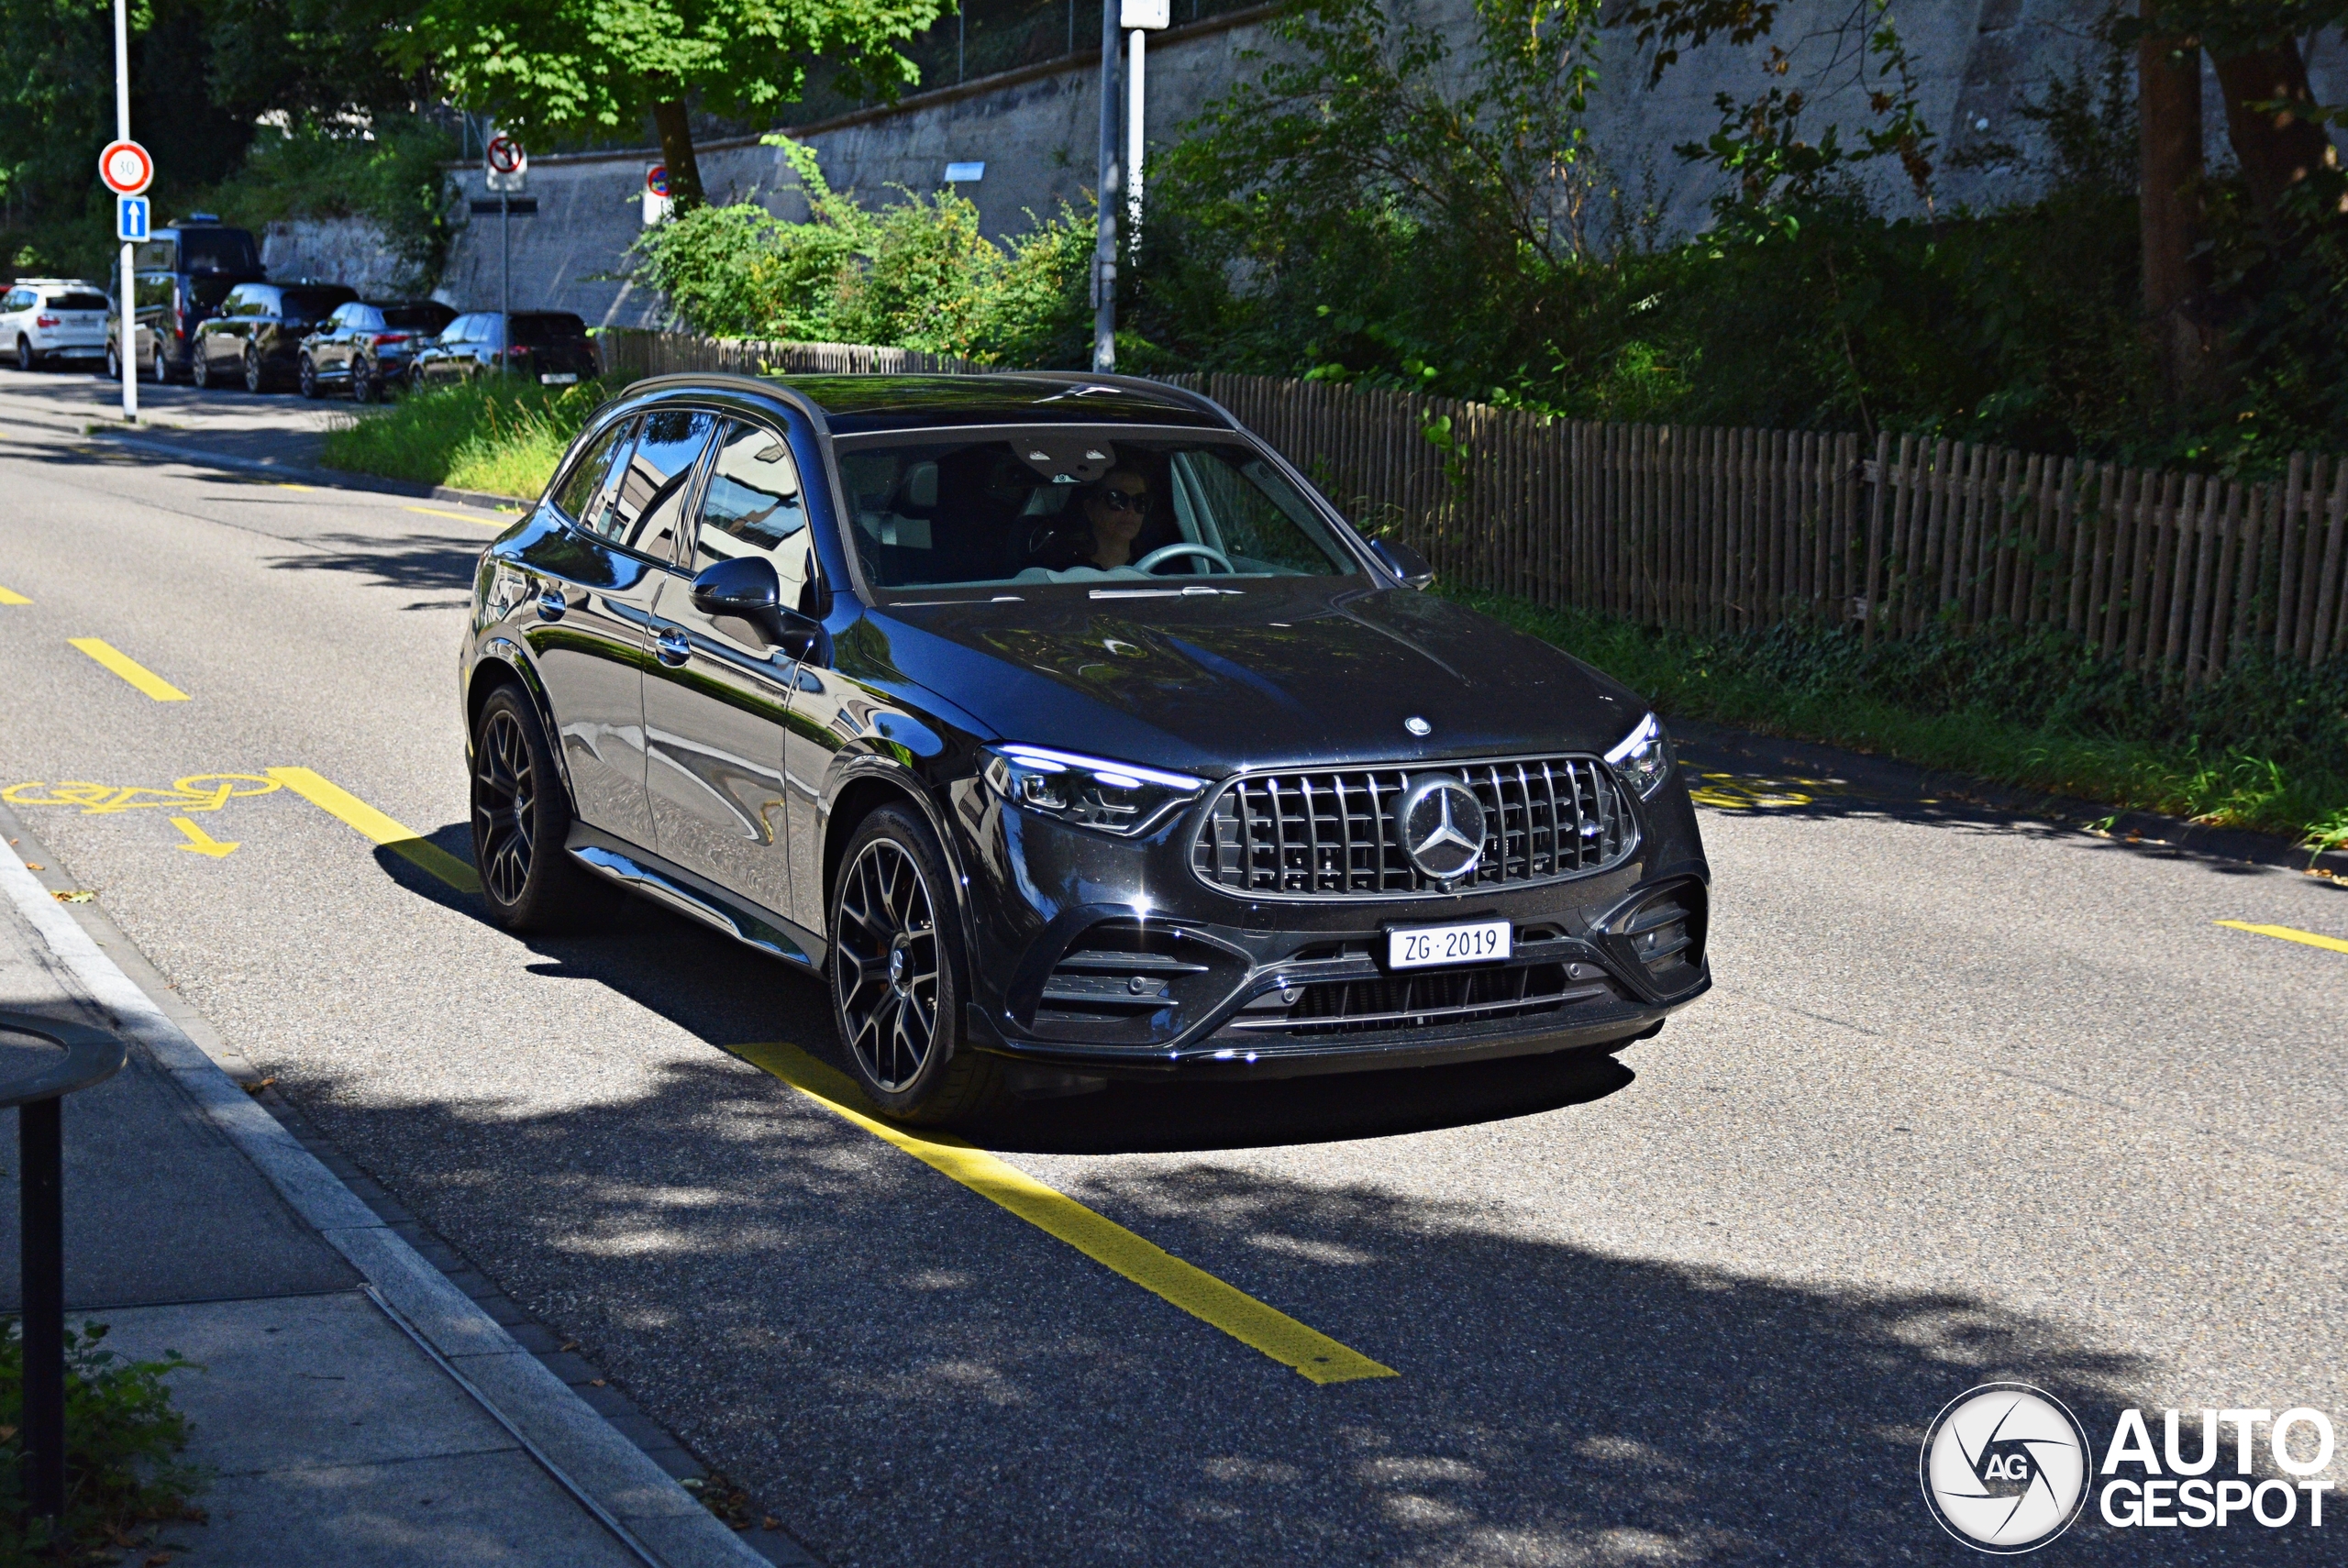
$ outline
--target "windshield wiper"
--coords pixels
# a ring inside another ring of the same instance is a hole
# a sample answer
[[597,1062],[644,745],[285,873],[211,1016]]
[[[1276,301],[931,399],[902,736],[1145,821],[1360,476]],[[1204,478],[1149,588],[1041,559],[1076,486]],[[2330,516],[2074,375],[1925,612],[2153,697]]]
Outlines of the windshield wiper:
[[1242,597],[1244,591],[1199,585],[1179,588],[1147,589],[1111,589],[1096,588],[1090,591],[1089,597],[1094,599],[1123,599],[1136,598],[1226,595]]

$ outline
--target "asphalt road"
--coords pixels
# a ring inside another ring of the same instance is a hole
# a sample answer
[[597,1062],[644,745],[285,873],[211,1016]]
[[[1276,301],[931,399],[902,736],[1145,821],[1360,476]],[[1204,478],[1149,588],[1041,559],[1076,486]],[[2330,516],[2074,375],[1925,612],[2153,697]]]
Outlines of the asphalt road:
[[[836,1061],[820,994],[770,961],[644,905],[579,938],[515,942],[476,918],[464,898],[285,788],[219,798],[199,777],[305,767],[459,855],[468,852],[455,662],[469,569],[494,519],[358,491],[304,490],[96,451],[75,433],[108,392],[79,379],[0,378],[0,584],[29,603],[0,605],[0,767],[21,818],[192,1001],[357,1162],[831,1563],[1972,1562],[1921,1506],[1916,1442],[1944,1401],[1989,1378],[2029,1380],[2070,1400],[2099,1445],[2122,1405],[2348,1409],[2342,1220],[2348,1160],[2348,955],[2217,925],[2231,919],[2348,938],[2348,889],[2288,872],[2194,858],[1850,784],[1722,780],[1703,822],[1716,873],[1712,993],[1623,1056],[1219,1090],[1128,1089],[1030,1107],[982,1141],[1022,1170],[1401,1375],[1319,1386],[1163,1301],[733,1055],[727,1044],[789,1041]],[[2110,1530],[2089,1515],[2047,1561],[2337,1562],[2313,1529]],[[157,701],[69,644],[98,637],[187,696]],[[116,811],[64,783],[165,790]]]

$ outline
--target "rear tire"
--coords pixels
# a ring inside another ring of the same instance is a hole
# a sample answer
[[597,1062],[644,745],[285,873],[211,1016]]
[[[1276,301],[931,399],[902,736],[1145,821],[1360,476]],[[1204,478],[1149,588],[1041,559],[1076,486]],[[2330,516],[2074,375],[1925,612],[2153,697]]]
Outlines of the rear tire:
[[16,367],[20,372],[30,373],[38,369],[39,359],[27,337],[20,335],[17,342],[16,352]]
[[836,1025],[851,1067],[865,1092],[889,1114],[908,1122],[940,1123],[975,1117],[1002,1102],[1007,1089],[1002,1063],[972,1048],[962,1030],[963,1002],[968,994],[959,912],[942,850],[927,823],[909,806],[891,805],[876,810],[859,824],[840,862],[841,871],[832,896],[828,969]]
[[152,346],[150,370],[151,378],[158,386],[167,384],[170,379],[169,361],[160,338]]
[[615,899],[609,888],[573,862],[564,847],[571,822],[570,805],[534,706],[519,688],[505,684],[487,698],[475,726],[472,766],[471,805],[474,856],[488,919],[504,930],[519,933],[575,929],[607,912]]
[[116,345],[110,342],[107,347],[105,359],[105,373],[108,379],[119,381],[123,379],[123,362],[120,358]]

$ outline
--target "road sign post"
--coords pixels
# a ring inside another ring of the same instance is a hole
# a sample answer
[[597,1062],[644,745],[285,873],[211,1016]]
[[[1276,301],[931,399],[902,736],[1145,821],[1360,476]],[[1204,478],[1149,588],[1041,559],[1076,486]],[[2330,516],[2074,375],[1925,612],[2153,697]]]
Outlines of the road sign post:
[[1095,309],[1094,342],[1091,369],[1105,372],[1115,369],[1115,278],[1121,163],[1117,145],[1120,0],[1102,0],[1102,36],[1100,74],[1100,124],[1096,242],[1092,271],[1092,300]]
[[1121,24],[1127,32],[1128,99],[1126,116],[1126,159],[1125,176],[1127,226],[1124,248],[1129,262],[1139,246],[1141,233],[1145,115],[1145,61],[1146,31],[1166,29],[1170,24],[1170,0],[1120,0]]
[[484,149],[485,185],[500,197],[501,237],[501,322],[497,372],[502,377],[508,372],[510,359],[512,195],[526,188],[527,156],[518,142],[501,133],[491,138]]
[[[117,138],[102,151],[98,167],[102,181],[123,198],[140,197],[151,182],[154,163],[145,149],[130,139],[127,0],[114,0],[116,84]],[[136,423],[138,412],[135,351],[136,283],[133,238],[122,231],[130,215],[118,207],[116,234],[121,240],[116,327],[116,366],[121,371],[121,409],[125,421]],[[143,229],[145,204],[139,204]]]

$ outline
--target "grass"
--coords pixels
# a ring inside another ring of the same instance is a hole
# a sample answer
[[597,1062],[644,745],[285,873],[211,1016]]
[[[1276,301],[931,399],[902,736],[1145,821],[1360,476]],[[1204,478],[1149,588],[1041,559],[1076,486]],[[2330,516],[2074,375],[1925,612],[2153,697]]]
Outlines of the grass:
[[90,1321],[66,1331],[65,1510],[53,1534],[44,1521],[24,1518],[27,1497],[23,1432],[23,1350],[20,1320],[11,1320],[0,1336],[0,1568],[63,1562],[117,1561],[117,1551],[152,1541],[154,1526],[204,1518],[192,1501],[209,1479],[204,1472],[179,1460],[191,1432],[186,1417],[172,1406],[167,1377],[197,1368],[172,1351],[157,1362],[132,1362],[104,1347],[107,1326]]
[[2315,851],[2348,841],[2348,672],[2251,668],[2189,695],[2127,674],[2055,639],[1990,632],[1969,637],[1932,634],[1911,645],[1864,645],[1849,632],[1783,627],[1757,635],[1702,636],[1494,596],[1454,592],[1453,597],[1563,647],[1646,694],[1665,714],[1845,747],[2002,783],[2222,825],[2284,834]]
[[379,413],[355,414],[326,436],[323,462],[331,468],[534,500],[540,494],[570,440],[617,387],[599,380],[555,389],[516,379],[501,381],[493,379],[409,395]]

